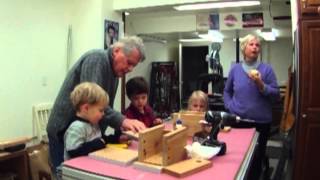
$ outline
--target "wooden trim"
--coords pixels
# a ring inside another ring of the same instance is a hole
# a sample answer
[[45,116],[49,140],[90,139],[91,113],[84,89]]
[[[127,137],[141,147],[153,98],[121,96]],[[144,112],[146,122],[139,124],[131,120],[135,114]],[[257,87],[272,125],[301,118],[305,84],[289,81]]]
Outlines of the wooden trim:
[[125,94],[126,96],[125,88],[126,80],[126,76],[124,75],[121,79],[121,112],[123,113],[125,110]]

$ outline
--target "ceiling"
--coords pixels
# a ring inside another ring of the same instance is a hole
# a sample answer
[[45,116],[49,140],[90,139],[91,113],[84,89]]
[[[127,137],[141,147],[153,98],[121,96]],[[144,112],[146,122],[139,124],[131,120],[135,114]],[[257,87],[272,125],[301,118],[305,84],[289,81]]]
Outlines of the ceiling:
[[[161,13],[184,14],[214,13],[238,12],[251,11],[257,11],[255,12],[267,11],[271,17],[286,17],[282,20],[274,20],[273,22],[276,27],[279,31],[278,32],[278,37],[280,38],[287,37],[291,37],[291,23],[290,14],[291,16],[290,1],[288,0],[261,0],[261,5],[259,6],[246,7],[230,8],[205,10],[187,11],[177,11],[173,9],[173,5],[167,6],[161,6],[144,8],[130,9],[125,10],[131,13],[129,14],[143,17],[143,15],[147,15],[153,13]],[[165,33],[143,34],[138,34],[142,37],[147,40],[159,40],[159,42],[163,42],[172,40],[175,41],[181,39],[189,39],[198,38],[198,34],[195,32],[174,32],[170,33]],[[249,29],[241,30],[232,30],[222,31],[225,38],[235,38],[238,33],[240,37],[246,34],[251,33],[256,34],[256,30]]]
[[[272,6],[287,6],[287,4],[290,4],[290,0],[260,0],[261,3],[260,6],[243,7],[231,8],[227,8],[212,10],[214,9],[205,10],[201,10],[183,11],[186,12],[192,13],[219,12],[233,12],[238,11],[236,12],[247,11],[260,11],[267,10]],[[143,8],[125,9],[123,10],[134,14],[144,13],[165,12],[177,12],[173,7],[176,5],[162,5],[164,6],[159,6]]]

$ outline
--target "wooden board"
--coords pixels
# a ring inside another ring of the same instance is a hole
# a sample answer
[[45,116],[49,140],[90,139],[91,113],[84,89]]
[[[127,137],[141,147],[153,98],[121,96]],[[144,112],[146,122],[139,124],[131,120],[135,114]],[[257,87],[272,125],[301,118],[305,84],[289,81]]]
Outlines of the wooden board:
[[187,160],[181,161],[177,163],[167,166],[163,168],[163,172],[177,177],[184,177],[198,172],[211,167],[212,166],[212,162],[207,160],[193,159],[189,159]]
[[139,161],[142,162],[146,159],[152,156],[161,152],[162,146],[162,139],[164,132],[164,124],[149,128],[140,132],[139,133],[139,142],[138,147],[139,157]]
[[136,161],[133,163],[133,167],[135,167],[135,168],[150,172],[154,173],[158,173],[160,174],[162,172],[163,166],[150,164],[149,163],[145,163]]
[[186,149],[184,148],[187,144],[187,137],[188,139],[187,133],[187,129],[186,127],[182,127],[164,135],[163,138],[163,151],[162,149],[163,156],[163,160],[162,165],[165,166],[178,162],[182,160],[186,159],[187,153],[186,154]]
[[133,150],[120,148],[110,147],[108,147],[91,153],[90,152],[89,157],[96,159],[101,160],[112,163],[125,166],[130,164],[138,158],[138,152]]
[[155,165],[162,165],[163,160],[162,153],[157,153],[159,154],[156,154],[145,159],[144,160],[143,162]]
[[182,111],[178,113],[173,113],[172,115],[173,121],[173,125],[175,128],[176,121],[180,115],[180,117],[183,126],[187,127],[187,133],[189,137],[192,137],[196,132],[201,131],[201,126],[199,122],[199,121],[204,119],[205,115],[205,113],[203,112],[186,111]]
[[24,144],[30,141],[32,139],[29,137],[17,137],[19,138],[14,138],[6,140],[0,141],[0,149],[2,149],[18,145],[23,144]]
[[177,129],[170,132],[164,131],[164,126],[163,124],[143,131],[139,133],[139,146],[138,150],[139,154],[138,162],[148,163],[154,165],[160,165],[164,166],[172,164],[185,159],[186,157],[186,152],[185,147],[187,143],[187,127],[182,127]]

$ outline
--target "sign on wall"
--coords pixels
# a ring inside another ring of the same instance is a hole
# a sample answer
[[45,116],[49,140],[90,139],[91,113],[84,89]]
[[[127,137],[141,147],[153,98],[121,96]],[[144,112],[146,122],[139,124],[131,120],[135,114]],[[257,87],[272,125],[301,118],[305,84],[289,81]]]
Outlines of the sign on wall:
[[243,13],[242,16],[243,26],[244,28],[251,27],[263,27],[264,25],[263,17],[263,13]]
[[196,17],[196,31],[199,32],[204,32],[208,31],[209,27],[209,21],[208,14],[197,14]]
[[240,29],[242,28],[242,20],[241,13],[220,13],[220,24],[221,30],[225,30]]
[[208,18],[209,22],[209,29],[212,30],[219,30],[220,28],[219,14],[209,14],[209,20]]
[[196,17],[196,31],[199,32],[205,32],[209,30],[230,30],[246,28],[257,27],[264,27],[264,23],[263,14],[262,12],[256,12],[254,13],[210,13],[212,14],[205,13],[197,14]]

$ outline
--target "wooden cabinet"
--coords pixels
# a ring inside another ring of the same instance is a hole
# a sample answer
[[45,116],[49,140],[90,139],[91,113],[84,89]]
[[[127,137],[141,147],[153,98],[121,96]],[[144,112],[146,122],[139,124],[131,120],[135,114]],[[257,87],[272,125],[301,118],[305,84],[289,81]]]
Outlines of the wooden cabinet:
[[28,159],[28,155],[26,150],[23,150],[19,151],[11,153],[4,152],[0,152],[0,173],[10,172],[16,174],[18,180],[28,180],[29,178]]
[[[320,145],[319,141],[320,135],[320,83],[319,85],[320,74],[320,15],[308,16],[300,14],[298,25],[299,33],[299,49],[298,68],[296,69],[299,81],[298,88],[298,97],[296,105],[298,108],[296,126],[294,153],[294,160],[293,179],[297,180],[304,179],[320,179],[319,167],[318,163],[320,162]],[[320,5],[320,0],[317,1],[313,0],[306,1],[306,7],[300,6],[300,12],[310,12],[309,10]]]
[[300,0],[300,8],[301,12],[300,10],[301,15],[319,15],[320,17],[320,0]]

